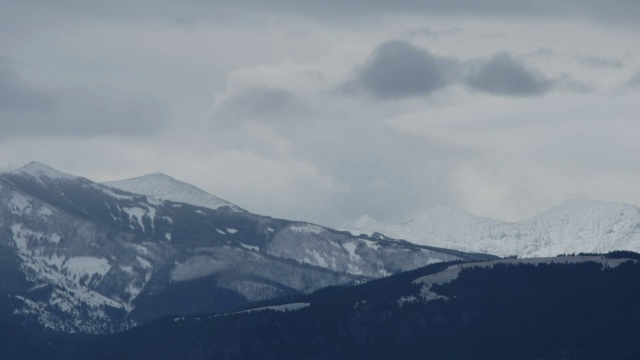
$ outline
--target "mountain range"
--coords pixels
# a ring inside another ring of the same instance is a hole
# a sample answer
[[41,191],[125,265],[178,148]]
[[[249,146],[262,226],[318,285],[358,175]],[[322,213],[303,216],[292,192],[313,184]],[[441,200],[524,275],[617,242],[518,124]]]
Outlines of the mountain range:
[[541,214],[519,222],[507,222],[471,215],[449,207],[438,207],[412,220],[401,223],[386,223],[378,221],[366,215],[344,224],[342,228],[357,234],[368,234],[379,233],[394,238],[407,240],[417,244],[453,249],[468,252],[493,254],[498,256],[541,257],[575,253],[604,253],[616,250],[640,251],[640,208],[633,205],[582,199],[571,199]]
[[255,302],[309,293],[322,287],[355,284],[444,261],[489,259],[495,257],[418,245],[381,236],[358,236],[313,224],[279,219],[254,214],[192,186],[160,173],[103,184],[61,172],[35,161],[20,169],[0,174],[0,321],[17,324],[26,329],[97,334],[121,331],[165,316],[228,312],[246,307]]

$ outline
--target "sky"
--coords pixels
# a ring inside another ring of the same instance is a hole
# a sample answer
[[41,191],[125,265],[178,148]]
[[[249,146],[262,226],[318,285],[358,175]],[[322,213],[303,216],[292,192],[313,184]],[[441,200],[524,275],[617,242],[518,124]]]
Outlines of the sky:
[[449,206],[477,215],[511,221],[529,218],[572,197],[640,204],[640,2],[629,0],[523,0],[380,1],[202,0],[168,1],[133,0],[93,1],[0,0],[0,171],[16,169],[31,161],[40,161],[59,170],[102,182],[162,171],[255,213],[337,227],[364,214],[386,222],[406,221],[437,206]]

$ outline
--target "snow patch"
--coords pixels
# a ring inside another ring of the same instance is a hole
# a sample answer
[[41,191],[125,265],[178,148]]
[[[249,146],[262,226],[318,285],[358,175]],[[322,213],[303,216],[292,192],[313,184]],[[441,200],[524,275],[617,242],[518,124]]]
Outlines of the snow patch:
[[63,265],[63,271],[70,275],[75,279],[80,279],[87,274],[90,278],[95,275],[104,276],[111,268],[108,259],[85,256],[81,256],[79,257],[72,257],[66,260]]
[[401,307],[406,303],[414,302],[418,300],[419,299],[415,296],[411,295],[412,296],[400,297],[402,298],[398,299],[398,303],[399,307]]
[[162,206],[164,205],[164,201],[153,196],[146,196],[147,201],[150,205],[157,206]]
[[145,232],[145,227],[143,222],[143,218],[146,213],[147,212],[143,209],[139,207],[135,207],[127,208],[125,207],[121,209],[129,216],[129,218],[137,222],[142,229],[143,232]]
[[155,208],[151,207],[147,207],[148,212],[147,216],[148,215],[151,221],[151,230],[153,234],[155,231],[155,219],[157,210]]
[[363,241],[365,245],[369,248],[376,250],[380,249],[381,247],[377,242],[365,239],[358,239],[362,241]]
[[63,266],[63,264],[66,258],[64,255],[59,255],[55,253],[49,256],[42,256],[38,258],[38,259],[42,261],[49,267],[56,269],[57,271],[61,271]]
[[107,187],[99,185],[100,184],[94,184],[94,188],[98,189],[107,195],[108,195],[118,200],[124,200],[129,201],[133,200],[134,197],[130,195],[119,194],[113,191]]
[[259,251],[261,249],[257,246],[254,246],[241,243],[240,244],[241,246],[246,249],[255,251]]
[[149,254],[149,249],[146,247],[142,245],[136,244],[131,244],[131,246],[135,248],[137,251],[139,253],[143,255],[148,256]]
[[28,197],[16,192],[11,195],[9,202],[9,207],[12,214],[20,216],[20,215],[29,214],[32,208]]
[[295,232],[308,233],[312,233],[317,235],[320,234],[326,230],[325,228],[317,225],[310,224],[306,224],[304,225],[294,225],[289,227],[290,230]]
[[356,254],[357,244],[356,244],[352,242],[346,242],[348,243],[343,243],[342,246],[349,254],[350,260],[353,261],[360,261],[363,259],[358,255]]
[[360,268],[355,265],[351,263],[348,263],[346,272],[352,275],[364,275],[364,272]]
[[13,233],[13,239],[16,246],[19,251],[24,254],[29,253],[29,239],[50,239],[43,233],[34,231],[24,228],[22,224],[14,224],[10,227]]
[[153,268],[150,262],[147,260],[139,256],[136,256],[136,259],[144,269],[151,269]]
[[61,240],[61,236],[55,233],[52,233],[48,238],[50,243],[57,244],[55,245],[59,244],[60,240]]
[[53,213],[52,209],[46,206],[42,206],[38,211],[38,214],[43,217],[49,217],[54,214]]
[[309,253],[314,256],[315,262],[310,261],[311,264],[326,268],[329,266],[326,260],[319,251],[315,250],[310,250],[312,251],[307,250],[307,253]]

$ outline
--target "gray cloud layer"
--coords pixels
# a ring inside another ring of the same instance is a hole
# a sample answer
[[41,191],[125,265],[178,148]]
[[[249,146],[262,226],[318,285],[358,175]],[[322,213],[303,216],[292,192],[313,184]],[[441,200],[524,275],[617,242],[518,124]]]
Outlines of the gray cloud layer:
[[113,88],[83,89],[65,89],[43,90],[23,82],[9,60],[0,60],[0,118],[1,138],[13,136],[38,135],[92,136],[109,134],[130,135],[135,136],[153,133],[167,124],[170,115],[168,108],[152,95],[124,93]]
[[6,59],[0,58],[0,109],[5,110],[37,112],[44,111],[51,108],[51,100],[47,95],[40,91],[31,87],[27,84],[20,80],[10,61]]

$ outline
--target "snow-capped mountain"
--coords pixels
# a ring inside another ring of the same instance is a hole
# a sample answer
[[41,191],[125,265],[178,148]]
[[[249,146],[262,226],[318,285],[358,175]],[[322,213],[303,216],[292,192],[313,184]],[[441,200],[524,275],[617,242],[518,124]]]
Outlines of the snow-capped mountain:
[[439,207],[405,223],[386,224],[365,215],[342,226],[355,234],[377,232],[393,238],[404,239],[417,244],[454,249],[462,251],[492,254],[499,256],[540,257],[574,253],[604,253],[616,250],[640,251],[640,208],[633,205],[580,199],[573,199],[565,202],[539,215],[520,222],[507,222],[474,216],[448,207]]
[[135,178],[118,181],[105,182],[104,185],[132,193],[140,194],[150,196],[159,199],[182,203],[213,209],[217,209],[221,207],[226,206],[236,210],[240,210],[237,206],[210,194],[192,185],[177,180],[165,174],[157,172]]
[[480,256],[394,241],[381,237],[356,236],[312,224],[282,220],[252,214],[189,185],[164,175],[154,174],[120,182],[100,184],[84,178],[62,173],[43,164],[31,163],[21,169],[0,174],[0,314],[0,320],[70,332],[103,333],[121,330],[162,316],[235,310],[252,302],[309,292],[325,286],[356,283],[441,261],[484,258]]

